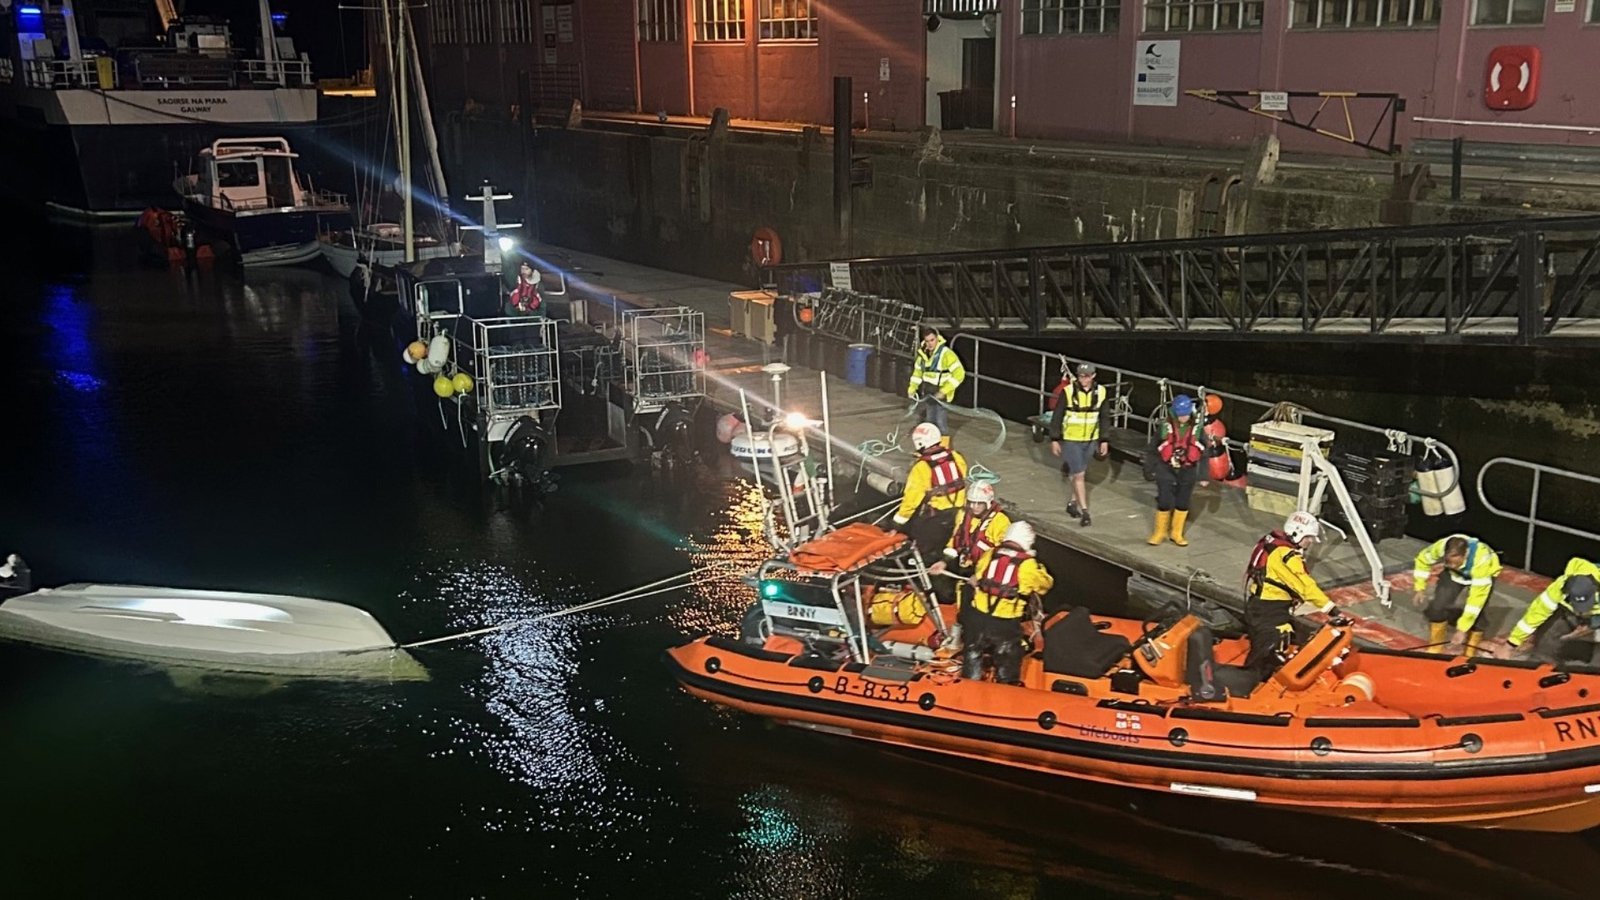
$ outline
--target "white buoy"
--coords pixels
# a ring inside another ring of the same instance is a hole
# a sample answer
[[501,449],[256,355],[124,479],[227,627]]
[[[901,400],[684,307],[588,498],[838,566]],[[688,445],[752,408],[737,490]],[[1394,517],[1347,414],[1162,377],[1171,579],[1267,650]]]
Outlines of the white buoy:
[[427,359],[441,369],[448,360],[450,351],[450,341],[447,335],[439,334],[432,339],[429,345]]

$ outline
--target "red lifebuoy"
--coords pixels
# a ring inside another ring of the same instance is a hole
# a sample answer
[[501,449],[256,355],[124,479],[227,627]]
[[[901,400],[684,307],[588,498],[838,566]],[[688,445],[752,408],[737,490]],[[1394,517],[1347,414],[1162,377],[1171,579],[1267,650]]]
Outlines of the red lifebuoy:
[[782,260],[782,242],[776,231],[769,227],[763,226],[755,230],[750,245],[750,254],[752,263],[758,267],[781,264]]

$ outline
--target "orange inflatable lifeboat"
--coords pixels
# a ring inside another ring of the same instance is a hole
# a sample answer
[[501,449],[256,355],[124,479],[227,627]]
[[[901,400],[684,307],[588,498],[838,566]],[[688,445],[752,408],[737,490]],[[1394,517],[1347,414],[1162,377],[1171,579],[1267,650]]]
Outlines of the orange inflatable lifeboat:
[[[1343,619],[1323,625],[1266,679],[1236,666],[1247,650],[1242,639],[1217,639],[1194,614],[1143,622],[1072,609],[1044,621],[1023,664],[1021,686],[962,679],[923,565],[893,534],[862,526],[846,536],[836,531],[759,570],[759,597],[734,637],[705,635],[666,652],[669,665],[686,690],[707,700],[793,725],[1080,779],[1369,820],[1571,832],[1600,826],[1600,675],[1537,664],[1357,648]],[[927,601],[927,617],[875,617],[868,612],[879,589],[918,593]],[[825,554],[811,555],[823,540],[831,542]]]

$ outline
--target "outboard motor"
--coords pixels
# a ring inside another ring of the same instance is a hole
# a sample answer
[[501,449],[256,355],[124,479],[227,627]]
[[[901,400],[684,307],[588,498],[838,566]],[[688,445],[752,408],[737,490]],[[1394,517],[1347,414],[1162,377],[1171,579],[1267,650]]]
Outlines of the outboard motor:
[[694,455],[694,445],[692,431],[694,414],[677,401],[671,401],[643,425],[642,434],[648,452],[653,455],[660,454],[677,461],[690,461]]
[[547,491],[555,490],[555,480],[549,465],[551,443],[549,434],[537,420],[530,416],[523,416],[514,423],[501,444],[499,455],[501,477],[514,483],[532,483]]

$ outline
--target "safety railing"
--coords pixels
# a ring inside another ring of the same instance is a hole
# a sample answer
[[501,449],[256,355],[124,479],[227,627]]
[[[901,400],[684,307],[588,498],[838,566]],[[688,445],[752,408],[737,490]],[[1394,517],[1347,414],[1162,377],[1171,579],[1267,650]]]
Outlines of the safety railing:
[[[1600,341],[1600,216],[1486,222],[993,250],[848,260],[853,289],[922,306],[926,319],[959,330],[1005,331],[1034,335],[1080,332],[1176,333],[1227,338],[1254,333],[1308,339],[1352,339],[1378,334],[1424,339],[1445,337],[1523,344],[1551,338]],[[787,295],[801,292],[803,284],[826,284],[838,260],[767,266],[763,280]]]
[[49,89],[63,89],[99,87],[99,70],[96,57],[77,60],[47,60],[41,59],[23,60],[24,83],[27,87]]
[[636,413],[658,411],[671,402],[697,399],[705,395],[705,334],[703,313],[686,307],[656,309],[629,309],[622,312],[623,342],[628,354],[628,381]]
[[[1148,433],[1162,416],[1162,409],[1170,394],[1191,393],[1201,404],[1208,395],[1223,399],[1225,417],[1243,426],[1285,411],[1283,402],[1263,400],[1148,373],[1144,373],[968,333],[958,333],[949,342],[968,363],[968,379],[973,385],[969,400],[974,407],[980,406],[984,384],[1034,396],[1038,415],[1042,415],[1058,383],[1066,376],[1068,366],[1090,361],[1097,369],[1097,382],[1107,388],[1108,396],[1121,398],[1113,416],[1118,427],[1132,427],[1129,423],[1139,423]],[[1350,432],[1362,434],[1364,448],[1411,455],[1435,450],[1459,472],[1461,467],[1453,449],[1443,441],[1383,428],[1294,406],[1289,412],[1302,424],[1328,428],[1336,433],[1335,444],[1348,446]],[[992,374],[997,366],[1018,372],[1038,370],[1038,382],[1031,384]],[[1226,439],[1231,449],[1243,450],[1248,442],[1231,436]],[[1010,367],[1000,353],[1012,354]],[[990,364],[990,372],[984,372],[986,358]],[[961,354],[962,346],[970,346],[967,353]],[[1249,436],[1243,427],[1240,433]]]
[[812,316],[809,323],[801,322],[800,327],[852,344],[869,344],[878,355],[893,354],[909,359],[913,357],[920,335],[923,310],[915,305],[894,299],[830,287],[798,297],[802,308],[809,307]]
[[[1497,457],[1486,462],[1479,471],[1476,482],[1478,498],[1484,509],[1497,516],[1526,524],[1523,561],[1524,567],[1532,565],[1535,540],[1538,530],[1542,528],[1593,541],[1600,542],[1599,533],[1548,520],[1540,516],[1541,489],[1546,476],[1600,487],[1600,477],[1585,474],[1565,469],[1507,457]],[[1528,513],[1522,514],[1499,508],[1488,497],[1486,486],[1489,473],[1498,466],[1531,472],[1531,483],[1528,496]]]

